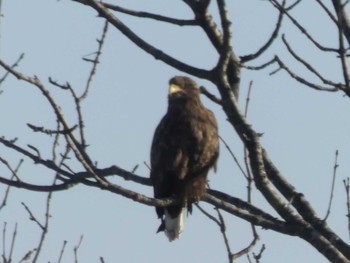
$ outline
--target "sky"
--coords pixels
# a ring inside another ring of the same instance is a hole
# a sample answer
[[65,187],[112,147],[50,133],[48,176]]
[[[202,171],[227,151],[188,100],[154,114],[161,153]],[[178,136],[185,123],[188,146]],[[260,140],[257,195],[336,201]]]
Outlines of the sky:
[[[263,133],[262,144],[285,177],[308,199],[322,219],[327,211],[334,164],[335,151],[339,150],[338,167],[332,210],[327,222],[345,241],[349,241],[346,217],[346,198],[342,180],[350,176],[349,100],[340,93],[326,93],[313,90],[301,85],[282,72],[270,76],[276,65],[262,71],[242,70],[242,77],[239,104],[244,107],[249,84],[253,80],[248,120],[256,131]],[[223,240],[218,227],[196,209],[186,220],[185,231],[180,240],[169,243],[164,235],[155,233],[159,224],[154,209],[102,190],[78,185],[69,190],[52,194],[50,228],[39,262],[57,262],[63,242],[68,241],[61,262],[74,262],[74,249],[83,234],[83,239],[78,251],[80,262],[100,262],[100,256],[107,262],[228,262]],[[88,98],[83,102],[88,152],[101,169],[114,164],[131,171],[138,164],[137,174],[148,177],[149,171],[144,162],[149,163],[149,153],[154,130],[167,108],[167,82],[172,76],[185,74],[166,65],[140,50],[116,29],[110,26],[96,75]],[[77,119],[74,103],[68,93],[49,85],[49,77],[61,83],[69,82],[78,94],[84,90],[91,65],[81,59],[97,50],[97,40],[101,36],[104,22],[91,8],[66,0],[2,0],[0,57],[8,64],[14,63],[21,53],[25,54],[17,70],[29,76],[38,76],[60,104],[66,118],[73,126]],[[55,116],[47,102],[36,88],[9,76],[1,87],[0,104],[0,135],[9,139],[18,138],[17,143],[23,147],[29,144],[39,149],[42,156],[51,157],[50,137],[32,132],[26,124],[55,128]],[[217,55],[203,33],[197,28],[178,27],[153,21],[117,14],[122,21],[147,41],[184,62],[207,69],[215,66]],[[234,50],[238,56],[254,53],[269,37],[277,20],[277,12],[268,1],[252,0],[231,0],[227,5],[232,24]],[[17,263],[28,250],[34,248],[40,237],[39,227],[30,220],[21,202],[25,203],[39,219],[43,222],[47,194],[11,189],[7,206],[0,211],[0,230],[7,221],[6,247],[9,246],[13,229],[17,223],[18,231],[13,258]],[[286,236],[257,227],[261,240],[252,252],[258,253],[263,243],[267,246],[261,262],[328,262],[314,248],[299,238]],[[336,57],[317,51],[287,19],[283,23],[282,31],[295,50],[328,78],[336,82],[341,81],[341,69]],[[326,46],[337,47],[336,28],[315,1],[303,1],[292,13],[316,39]],[[246,200],[246,182],[225,147],[221,145],[218,172],[209,174],[211,187]],[[183,2],[174,0],[124,1],[112,2],[131,9],[151,12],[178,18],[191,19],[192,14]],[[236,252],[248,245],[252,239],[250,224],[224,212],[231,249]],[[203,97],[203,103],[214,112],[218,120],[220,133],[243,165],[243,147],[219,106]],[[288,54],[279,38],[269,51],[250,65],[258,65],[278,54],[294,71],[312,80],[316,80]],[[19,173],[22,179],[30,183],[46,184],[52,181],[53,174],[25,158]],[[152,188],[113,178],[112,181],[147,195],[152,196]],[[15,166],[22,157],[0,145],[0,155]],[[276,216],[256,189],[253,193],[253,203]],[[216,95],[215,87],[207,81],[195,79]],[[9,176],[9,171],[0,164],[0,176]],[[206,210],[215,215],[214,207],[201,203]],[[82,167],[72,160],[70,166],[80,172]],[[6,188],[0,185],[0,202]],[[210,9],[217,18],[217,12],[213,3]],[[249,262],[245,256],[235,262]],[[0,68],[0,77],[5,72]],[[311,20],[309,10],[313,10]]]

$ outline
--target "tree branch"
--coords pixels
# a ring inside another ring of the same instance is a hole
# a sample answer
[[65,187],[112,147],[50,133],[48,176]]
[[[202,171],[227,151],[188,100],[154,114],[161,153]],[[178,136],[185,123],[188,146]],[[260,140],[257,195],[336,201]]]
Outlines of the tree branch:
[[[275,28],[267,42],[260,48],[255,53],[248,55],[240,56],[240,59],[241,63],[245,63],[249,61],[253,60],[257,58],[261,55],[272,45],[274,41],[277,37],[281,27],[283,18],[283,12],[280,12],[279,15]],[[282,5],[283,9],[286,3],[286,0],[283,0]]]
[[206,70],[197,68],[184,63],[172,57],[160,50],[154,47],[145,41],[137,35],[131,30],[108,10],[103,4],[94,0],[86,0],[86,3],[98,12],[100,16],[104,17],[106,19],[115,27],[135,44],[140,48],[151,55],[169,65],[179,70],[187,73],[191,75],[206,79],[210,79],[211,71]]

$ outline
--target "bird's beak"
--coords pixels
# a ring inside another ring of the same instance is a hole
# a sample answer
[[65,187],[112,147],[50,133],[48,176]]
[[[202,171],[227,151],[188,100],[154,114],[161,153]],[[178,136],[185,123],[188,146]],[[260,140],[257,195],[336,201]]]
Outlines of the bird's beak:
[[181,92],[182,90],[179,85],[174,84],[170,84],[169,89],[169,93],[170,95],[176,93]]

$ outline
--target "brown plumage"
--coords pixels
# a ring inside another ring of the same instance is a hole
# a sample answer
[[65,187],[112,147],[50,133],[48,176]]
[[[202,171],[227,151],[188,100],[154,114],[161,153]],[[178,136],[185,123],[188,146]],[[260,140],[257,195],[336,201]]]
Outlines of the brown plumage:
[[187,77],[180,77],[178,76],[171,79],[169,83],[168,108],[167,112],[156,129],[153,140],[151,151],[151,179],[154,186],[154,198],[162,198],[173,197],[179,200],[179,204],[168,207],[157,207],[156,210],[158,216],[162,222],[157,232],[164,230],[170,241],[178,238],[183,230],[184,213],[186,206],[189,212],[193,210],[191,204],[200,200],[205,190],[207,179],[207,175],[210,168],[215,167],[219,152],[218,133],[216,120],[212,112],[205,108],[202,104],[199,96],[200,92],[195,82]]

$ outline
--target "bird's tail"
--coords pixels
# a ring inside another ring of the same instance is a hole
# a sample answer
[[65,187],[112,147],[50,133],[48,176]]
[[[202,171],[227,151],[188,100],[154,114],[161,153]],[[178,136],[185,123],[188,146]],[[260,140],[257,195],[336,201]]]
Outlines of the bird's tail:
[[180,238],[181,235],[184,229],[185,211],[185,207],[182,207],[179,214],[174,218],[168,213],[167,209],[165,209],[165,220],[164,218],[165,227],[164,231],[170,242],[171,241]]

